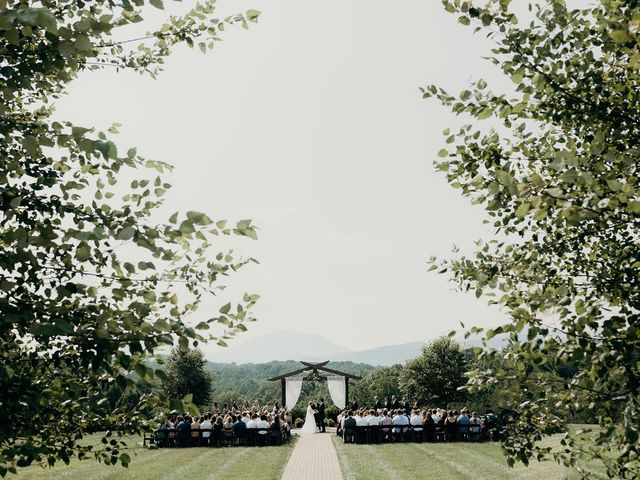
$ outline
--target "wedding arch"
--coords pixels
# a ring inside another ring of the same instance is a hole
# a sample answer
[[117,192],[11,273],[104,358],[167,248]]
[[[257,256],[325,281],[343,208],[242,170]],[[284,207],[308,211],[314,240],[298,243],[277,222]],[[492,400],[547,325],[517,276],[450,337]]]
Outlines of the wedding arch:
[[[326,367],[329,361],[317,363],[313,363],[301,361],[303,368],[268,379],[268,381],[276,381],[280,380],[281,384],[282,401],[282,405],[289,409],[293,408],[297,402],[301,392],[302,383],[305,379],[317,381],[327,381],[327,386],[333,402],[340,410],[349,404],[348,398],[349,392],[349,380],[357,380],[362,378],[358,376]],[[323,375],[319,372],[334,374],[332,375]],[[306,376],[302,375],[306,372],[312,372]]]

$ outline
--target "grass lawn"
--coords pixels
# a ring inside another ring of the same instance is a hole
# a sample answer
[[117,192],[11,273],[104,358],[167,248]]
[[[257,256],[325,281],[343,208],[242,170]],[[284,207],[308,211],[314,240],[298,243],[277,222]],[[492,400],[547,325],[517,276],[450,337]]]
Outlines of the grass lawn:
[[68,466],[62,463],[52,468],[45,468],[34,466],[18,470],[18,475],[6,477],[18,480],[118,480],[122,479],[141,480],[167,480],[180,479],[199,480],[210,479],[221,480],[244,479],[267,480],[279,480],[293,448],[294,440],[282,446],[253,447],[203,448],[169,449],[147,449],[142,447],[140,438],[130,439],[130,445],[138,444],[129,452],[133,460],[127,469],[120,466],[106,466],[91,459],[82,461],[73,460]]
[[[457,443],[453,444],[439,443],[416,443],[369,445],[344,444],[338,437],[334,436],[334,442],[343,474],[345,480],[398,480],[411,479],[464,480],[468,479],[477,480],[525,480],[576,480],[580,478],[575,470],[562,467],[552,462],[542,462],[532,461],[529,467],[517,465],[513,468],[509,468],[498,443]],[[558,444],[559,438],[550,438],[548,442]],[[597,474],[599,469],[594,466],[592,471]],[[606,478],[595,474],[593,478]]]

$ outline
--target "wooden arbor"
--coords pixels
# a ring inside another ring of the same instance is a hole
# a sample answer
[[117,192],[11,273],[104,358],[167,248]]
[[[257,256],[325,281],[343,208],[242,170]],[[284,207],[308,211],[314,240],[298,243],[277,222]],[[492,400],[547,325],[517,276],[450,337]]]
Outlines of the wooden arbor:
[[326,372],[345,377],[345,404],[348,409],[349,403],[349,379],[357,380],[363,378],[358,376],[326,367],[329,361],[326,361],[318,363],[313,363],[301,361],[300,363],[304,365],[303,368],[268,379],[268,381],[275,381],[280,380],[281,384],[281,392],[282,406],[286,407],[286,378],[303,373],[303,372],[310,371],[315,380],[324,380],[327,378],[321,376],[318,371]]

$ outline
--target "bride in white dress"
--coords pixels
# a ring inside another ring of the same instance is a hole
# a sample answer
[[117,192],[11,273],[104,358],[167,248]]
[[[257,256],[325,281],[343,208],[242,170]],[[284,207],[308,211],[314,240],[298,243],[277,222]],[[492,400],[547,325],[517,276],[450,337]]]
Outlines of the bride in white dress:
[[311,406],[311,402],[310,401],[307,408],[305,422],[299,433],[304,434],[313,434],[317,433],[317,426],[315,420],[314,413],[315,413]]

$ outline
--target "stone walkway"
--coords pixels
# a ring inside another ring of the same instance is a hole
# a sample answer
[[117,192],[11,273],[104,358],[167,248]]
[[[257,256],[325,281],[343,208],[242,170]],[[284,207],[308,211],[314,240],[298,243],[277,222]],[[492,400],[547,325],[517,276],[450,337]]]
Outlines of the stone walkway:
[[314,434],[300,435],[290,458],[283,473],[282,480],[342,480],[342,476],[335,448],[332,442],[332,433],[324,433],[322,434]]

